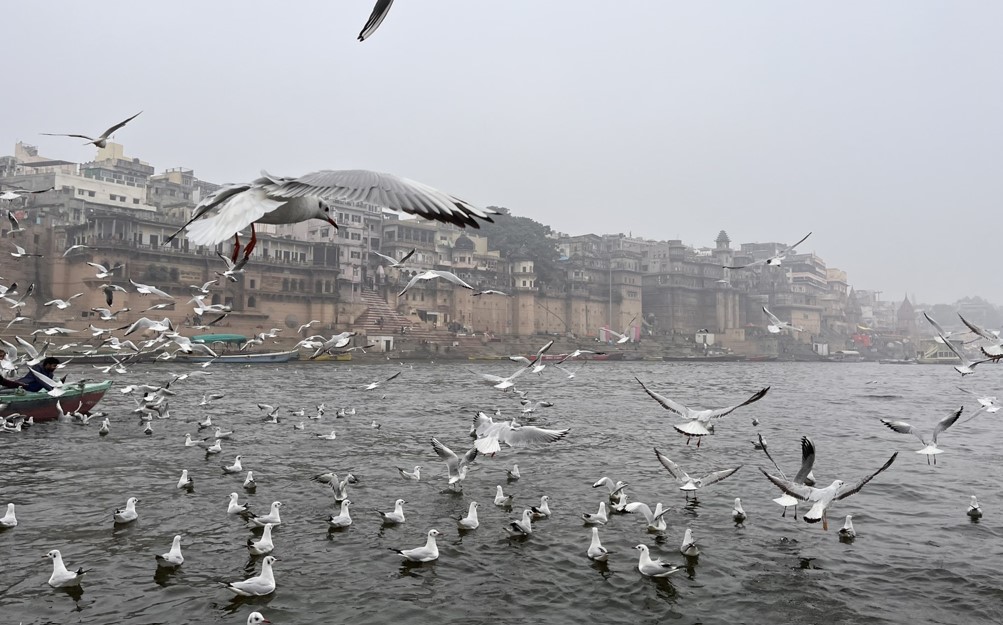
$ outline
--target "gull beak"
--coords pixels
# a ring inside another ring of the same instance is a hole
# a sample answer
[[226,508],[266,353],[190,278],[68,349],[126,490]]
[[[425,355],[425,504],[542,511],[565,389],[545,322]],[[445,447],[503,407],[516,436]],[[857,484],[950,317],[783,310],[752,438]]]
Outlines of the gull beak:
[[324,219],[336,229],[338,229],[338,225],[334,220],[333,218],[329,217],[325,217]]

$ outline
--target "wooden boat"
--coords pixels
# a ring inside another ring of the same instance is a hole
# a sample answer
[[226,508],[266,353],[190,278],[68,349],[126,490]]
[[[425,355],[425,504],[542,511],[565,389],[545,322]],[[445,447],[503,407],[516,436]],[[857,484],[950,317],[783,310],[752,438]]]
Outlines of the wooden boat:
[[290,362],[299,359],[298,349],[289,351],[256,353],[242,353],[238,352],[221,354],[214,358],[206,354],[178,354],[177,361],[200,363],[211,361],[217,364],[253,364]]
[[18,394],[13,392],[0,393],[0,417],[5,417],[17,413],[34,418],[35,423],[54,420],[58,418],[59,412],[56,406],[57,400],[67,412],[75,410],[87,414],[103,397],[112,384],[111,380],[105,382],[81,385],[75,384],[68,384],[64,387],[69,389],[59,397],[53,397],[45,392],[39,392]]

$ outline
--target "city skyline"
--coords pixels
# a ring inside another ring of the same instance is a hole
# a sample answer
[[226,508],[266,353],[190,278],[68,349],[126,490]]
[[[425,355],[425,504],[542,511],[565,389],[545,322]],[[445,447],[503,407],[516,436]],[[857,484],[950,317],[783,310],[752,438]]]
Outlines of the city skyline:
[[999,186],[994,177],[1003,125],[995,114],[1003,100],[1003,87],[991,63],[1001,46],[990,26],[1003,17],[1003,6],[973,2],[962,12],[938,2],[720,5],[650,2],[626,11],[598,2],[513,3],[485,9],[447,0],[428,6],[400,4],[364,45],[353,39],[372,6],[305,2],[290,11],[272,12],[265,3],[213,4],[176,12],[118,2],[67,6],[52,16],[34,2],[9,6],[12,47],[20,52],[27,97],[12,98],[0,134],[0,146],[21,140],[65,160],[84,161],[92,153],[74,138],[40,136],[44,132],[99,133],[113,123],[143,110],[115,139],[160,168],[191,167],[200,178],[220,183],[249,180],[261,169],[288,176],[324,168],[369,168],[418,179],[482,206],[497,205],[567,233],[622,232],[710,247],[718,230],[726,229],[735,241],[793,241],[809,230],[815,233],[799,252],[814,252],[847,272],[857,287],[938,303],[976,295],[992,300],[993,256],[989,246],[959,243],[970,224],[996,225]]

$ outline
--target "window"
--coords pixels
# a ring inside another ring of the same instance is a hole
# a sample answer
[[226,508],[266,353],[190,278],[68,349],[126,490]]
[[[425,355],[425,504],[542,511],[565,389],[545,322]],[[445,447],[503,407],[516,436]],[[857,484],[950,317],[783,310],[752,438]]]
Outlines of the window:
[[138,198],[134,198],[133,200],[133,204],[137,204],[136,205],[140,204],[140,199]]
[[522,280],[522,287],[526,287],[527,286],[527,282],[526,280]]
[[93,191],[88,191],[87,193],[89,197],[95,197],[95,192]]
[[359,251],[353,250],[350,253],[350,258],[355,259],[359,259],[361,258],[361,254]]
[[353,215],[355,214],[351,215],[351,222],[354,223],[360,223],[362,220],[360,215]]
[[350,236],[351,240],[353,240],[357,241],[361,240],[361,234],[357,232],[351,232]]
[[324,238],[328,238],[330,234],[330,232],[329,228],[325,228],[320,230],[320,237]]
[[247,305],[246,303],[247,308],[255,308],[256,306],[256,298],[252,295],[247,298]]
[[304,251],[299,253],[299,258],[300,262],[304,262],[304,264],[307,260],[307,255]]
[[249,280],[249,287],[250,289],[254,289],[256,286],[256,282],[253,278]]

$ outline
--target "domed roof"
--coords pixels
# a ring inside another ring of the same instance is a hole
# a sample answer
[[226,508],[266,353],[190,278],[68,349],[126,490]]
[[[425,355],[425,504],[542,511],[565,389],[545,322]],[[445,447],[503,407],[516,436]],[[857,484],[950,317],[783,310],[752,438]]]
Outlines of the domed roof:
[[453,244],[453,249],[461,251],[473,251],[475,248],[474,242],[468,237],[464,235],[459,236]]
[[715,241],[717,243],[730,243],[730,239],[725,230],[721,230]]

